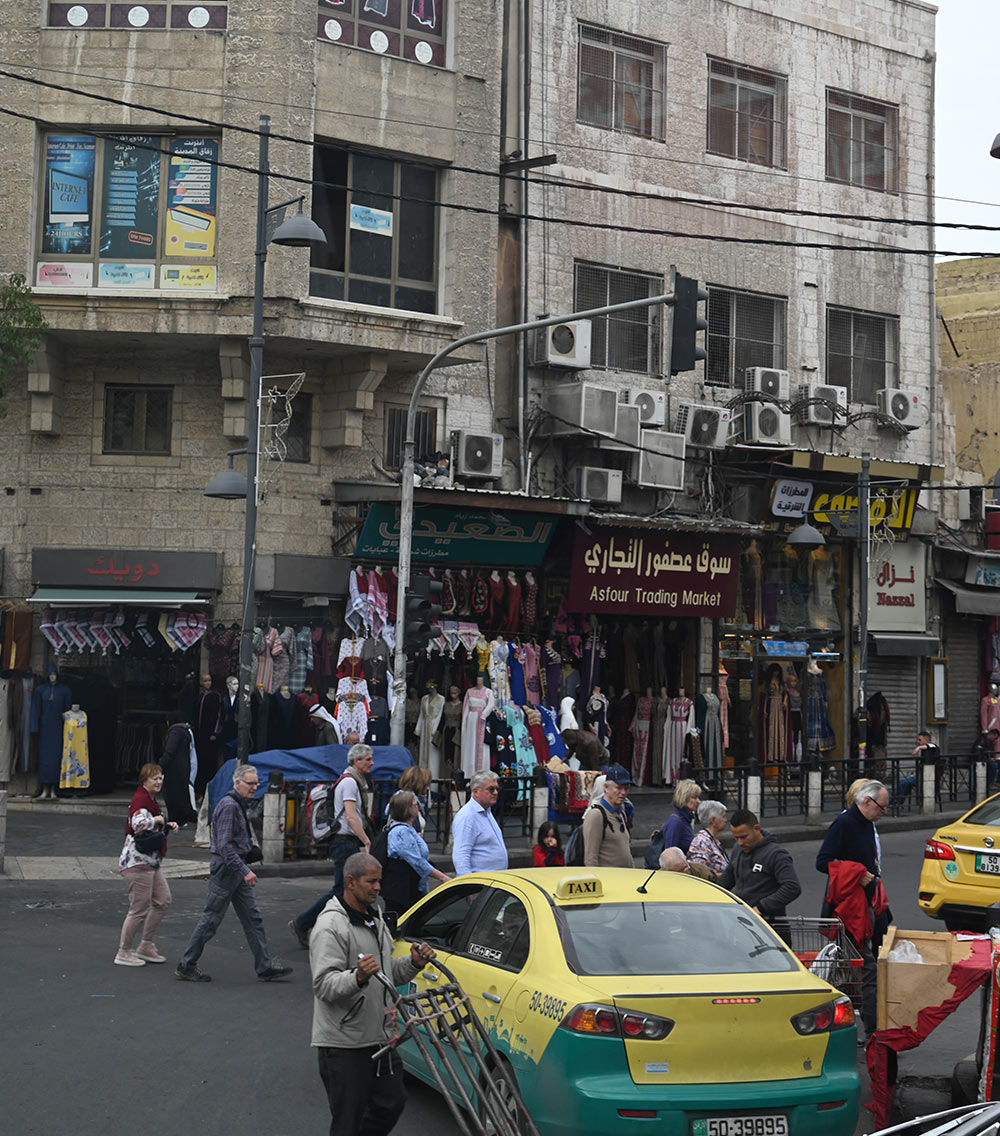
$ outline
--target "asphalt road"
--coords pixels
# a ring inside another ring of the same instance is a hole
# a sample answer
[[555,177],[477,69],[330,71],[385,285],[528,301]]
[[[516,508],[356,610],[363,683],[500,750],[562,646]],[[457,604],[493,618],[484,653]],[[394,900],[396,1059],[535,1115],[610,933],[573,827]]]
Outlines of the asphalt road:
[[[13,1136],[69,1131],[81,1136],[131,1128],[150,1136],[175,1136],[179,1132],[271,1136],[326,1132],[330,1117],[309,1044],[311,1008],[307,955],[295,945],[284,924],[314,898],[323,881],[312,879],[264,879],[257,891],[273,951],[296,970],[289,980],[268,984],[257,982],[238,921],[230,914],[201,960],[213,983],[186,984],[175,981],[172,968],[201,910],[205,892],[203,880],[173,881],[174,903],[156,939],[170,963],[136,969],[111,965],[126,899],[120,880],[47,882],[0,881],[0,1035],[4,1040],[3,1128]],[[915,893],[924,833],[900,833],[884,840],[885,880],[897,922],[901,927],[936,929],[916,908]],[[919,1050],[900,1056],[900,1073],[945,1073],[973,1047],[976,1029],[974,1012],[940,1027],[925,1058]],[[413,1084],[411,1100],[397,1131],[404,1136],[450,1136],[458,1131],[446,1107],[431,1092]],[[791,844],[805,892],[792,912],[817,915],[824,879],[812,868],[816,844]],[[60,851],[58,840],[52,840],[52,855]]]

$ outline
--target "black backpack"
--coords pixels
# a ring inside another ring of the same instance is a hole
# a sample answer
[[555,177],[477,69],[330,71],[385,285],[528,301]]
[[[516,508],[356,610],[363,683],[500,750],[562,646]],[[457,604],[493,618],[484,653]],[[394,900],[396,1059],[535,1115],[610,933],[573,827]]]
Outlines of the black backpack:
[[[584,842],[581,818],[581,823],[575,828],[568,839],[564,853],[564,863],[568,866],[582,866],[584,862]],[[602,838],[610,826],[610,822],[605,809],[596,802],[588,807],[595,808],[600,812],[603,821]]]
[[391,826],[387,825],[376,836],[370,847],[370,853],[382,866],[382,881],[380,894],[387,912],[393,912],[400,916],[420,898],[420,876],[406,861],[388,854],[388,834]]

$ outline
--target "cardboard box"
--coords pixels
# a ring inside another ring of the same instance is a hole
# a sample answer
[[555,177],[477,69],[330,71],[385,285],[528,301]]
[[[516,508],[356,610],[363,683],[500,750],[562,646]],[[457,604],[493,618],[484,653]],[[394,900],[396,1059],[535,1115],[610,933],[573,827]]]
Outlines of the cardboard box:
[[[895,925],[889,927],[880,949],[877,964],[878,981],[877,1030],[916,1026],[919,1012],[926,1007],[938,1006],[954,994],[954,986],[947,981],[954,963],[971,957],[972,941],[958,942],[953,934],[945,932],[899,930]],[[903,940],[910,940],[924,961],[920,963],[909,963],[888,959],[889,952]]]

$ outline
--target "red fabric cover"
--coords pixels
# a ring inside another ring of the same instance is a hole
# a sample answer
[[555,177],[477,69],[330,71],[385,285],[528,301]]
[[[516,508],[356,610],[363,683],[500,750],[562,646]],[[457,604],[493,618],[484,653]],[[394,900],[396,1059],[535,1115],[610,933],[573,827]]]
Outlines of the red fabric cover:
[[873,1113],[877,1129],[886,1127],[889,1123],[896,1082],[896,1062],[894,1054],[915,1048],[949,1015],[991,976],[991,946],[988,940],[971,941],[972,951],[970,957],[953,964],[947,980],[955,992],[937,1006],[924,1008],[918,1012],[916,1027],[904,1027],[878,1031],[868,1040],[866,1058],[872,1089],[872,1101],[864,1105]]
[[851,860],[830,861],[828,866],[829,876],[827,899],[834,915],[840,918],[848,932],[858,944],[872,935],[871,914],[866,895],[860,880],[868,872],[864,864]]

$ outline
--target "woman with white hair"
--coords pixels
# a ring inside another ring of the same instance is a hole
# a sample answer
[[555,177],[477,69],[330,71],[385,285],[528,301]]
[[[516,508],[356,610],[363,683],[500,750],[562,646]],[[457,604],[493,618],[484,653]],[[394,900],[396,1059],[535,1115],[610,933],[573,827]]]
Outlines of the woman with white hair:
[[694,837],[688,851],[688,858],[691,862],[703,864],[713,872],[715,879],[720,876],[728,863],[728,857],[719,839],[725,825],[727,810],[725,805],[716,800],[704,800],[698,805],[697,818],[701,827]]

